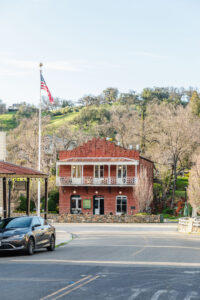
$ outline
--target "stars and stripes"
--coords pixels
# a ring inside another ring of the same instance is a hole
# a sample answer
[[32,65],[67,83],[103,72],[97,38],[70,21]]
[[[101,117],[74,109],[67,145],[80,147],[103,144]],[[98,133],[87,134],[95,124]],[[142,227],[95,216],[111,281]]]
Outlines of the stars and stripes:
[[43,75],[41,73],[41,89],[45,90],[47,92],[49,99],[50,103],[53,103],[53,98],[48,88],[44,79]]

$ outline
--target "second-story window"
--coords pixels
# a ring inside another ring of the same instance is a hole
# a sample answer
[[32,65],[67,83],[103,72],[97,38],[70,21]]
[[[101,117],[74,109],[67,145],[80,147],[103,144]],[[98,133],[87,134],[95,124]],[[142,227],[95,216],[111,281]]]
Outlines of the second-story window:
[[72,166],[72,178],[80,178],[81,176],[81,166],[79,165],[74,166],[76,165]]
[[103,178],[104,176],[104,166],[102,165],[95,165],[94,168],[94,177],[97,178]]
[[118,177],[119,178],[126,178],[127,174],[127,167],[124,165],[119,165],[118,168],[118,175],[117,173]]

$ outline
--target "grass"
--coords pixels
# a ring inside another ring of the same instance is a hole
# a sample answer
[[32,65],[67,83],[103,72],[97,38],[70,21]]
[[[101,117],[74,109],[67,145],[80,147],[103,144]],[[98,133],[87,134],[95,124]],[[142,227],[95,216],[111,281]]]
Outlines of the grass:
[[188,177],[184,177],[178,176],[177,181],[177,190],[183,191],[186,189],[184,188],[188,186]]
[[14,117],[16,113],[14,112],[10,112],[5,114],[0,114],[0,129],[7,131],[8,131],[15,128],[17,125],[16,121]]
[[52,124],[54,128],[58,128],[65,124],[66,123],[71,121],[80,113],[78,112],[74,112],[64,115],[60,115],[52,117],[50,125],[52,126]]

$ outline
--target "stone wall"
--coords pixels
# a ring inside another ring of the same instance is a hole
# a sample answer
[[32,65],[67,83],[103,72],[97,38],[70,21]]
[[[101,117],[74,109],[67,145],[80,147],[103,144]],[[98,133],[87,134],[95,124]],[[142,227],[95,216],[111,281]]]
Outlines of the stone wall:
[[178,227],[178,231],[184,233],[200,233],[200,219],[199,217],[193,218],[186,217],[184,218],[180,218],[179,221]]
[[[161,215],[124,215],[120,216],[114,215],[101,215],[81,214],[76,214],[78,215],[72,214],[60,214],[62,215],[54,214],[48,214],[48,220],[50,221],[62,223],[160,223],[161,221]],[[23,216],[26,214],[20,213],[15,213],[11,215],[14,216]],[[43,217],[43,214],[40,215]]]

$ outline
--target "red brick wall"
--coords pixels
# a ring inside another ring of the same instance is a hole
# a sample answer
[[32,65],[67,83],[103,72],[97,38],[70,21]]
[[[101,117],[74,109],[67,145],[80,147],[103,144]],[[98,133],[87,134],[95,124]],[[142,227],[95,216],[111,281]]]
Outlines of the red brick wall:
[[149,179],[152,183],[153,185],[153,176],[154,164],[150,161],[142,157],[140,157],[139,160],[139,166],[138,171],[140,171],[140,166],[143,165],[147,170],[147,174],[149,178]]
[[[59,211],[61,213],[70,213],[70,199],[72,195],[80,195],[82,200],[85,199],[91,199],[91,202],[92,206],[90,210],[84,210],[82,207],[82,212],[84,213],[88,213],[93,214],[93,196],[98,195],[104,196],[104,213],[107,214],[111,213],[116,214],[116,196],[120,195],[124,195],[127,196],[127,213],[129,214],[134,213],[134,214],[138,212],[138,205],[133,195],[133,188],[131,187],[62,187],[60,188]],[[135,206],[136,208],[137,209],[132,212],[131,210],[131,206]],[[76,191],[76,194],[73,193],[73,191]],[[98,194],[96,194],[96,191],[98,191]],[[122,192],[121,194],[118,192]]]
[[125,157],[134,159],[139,160],[139,151],[133,150],[129,150],[117,145],[114,143],[110,142],[105,139],[91,139],[93,140],[89,141],[83,145],[71,150],[60,151],[59,154],[59,160],[61,160],[74,157]]

